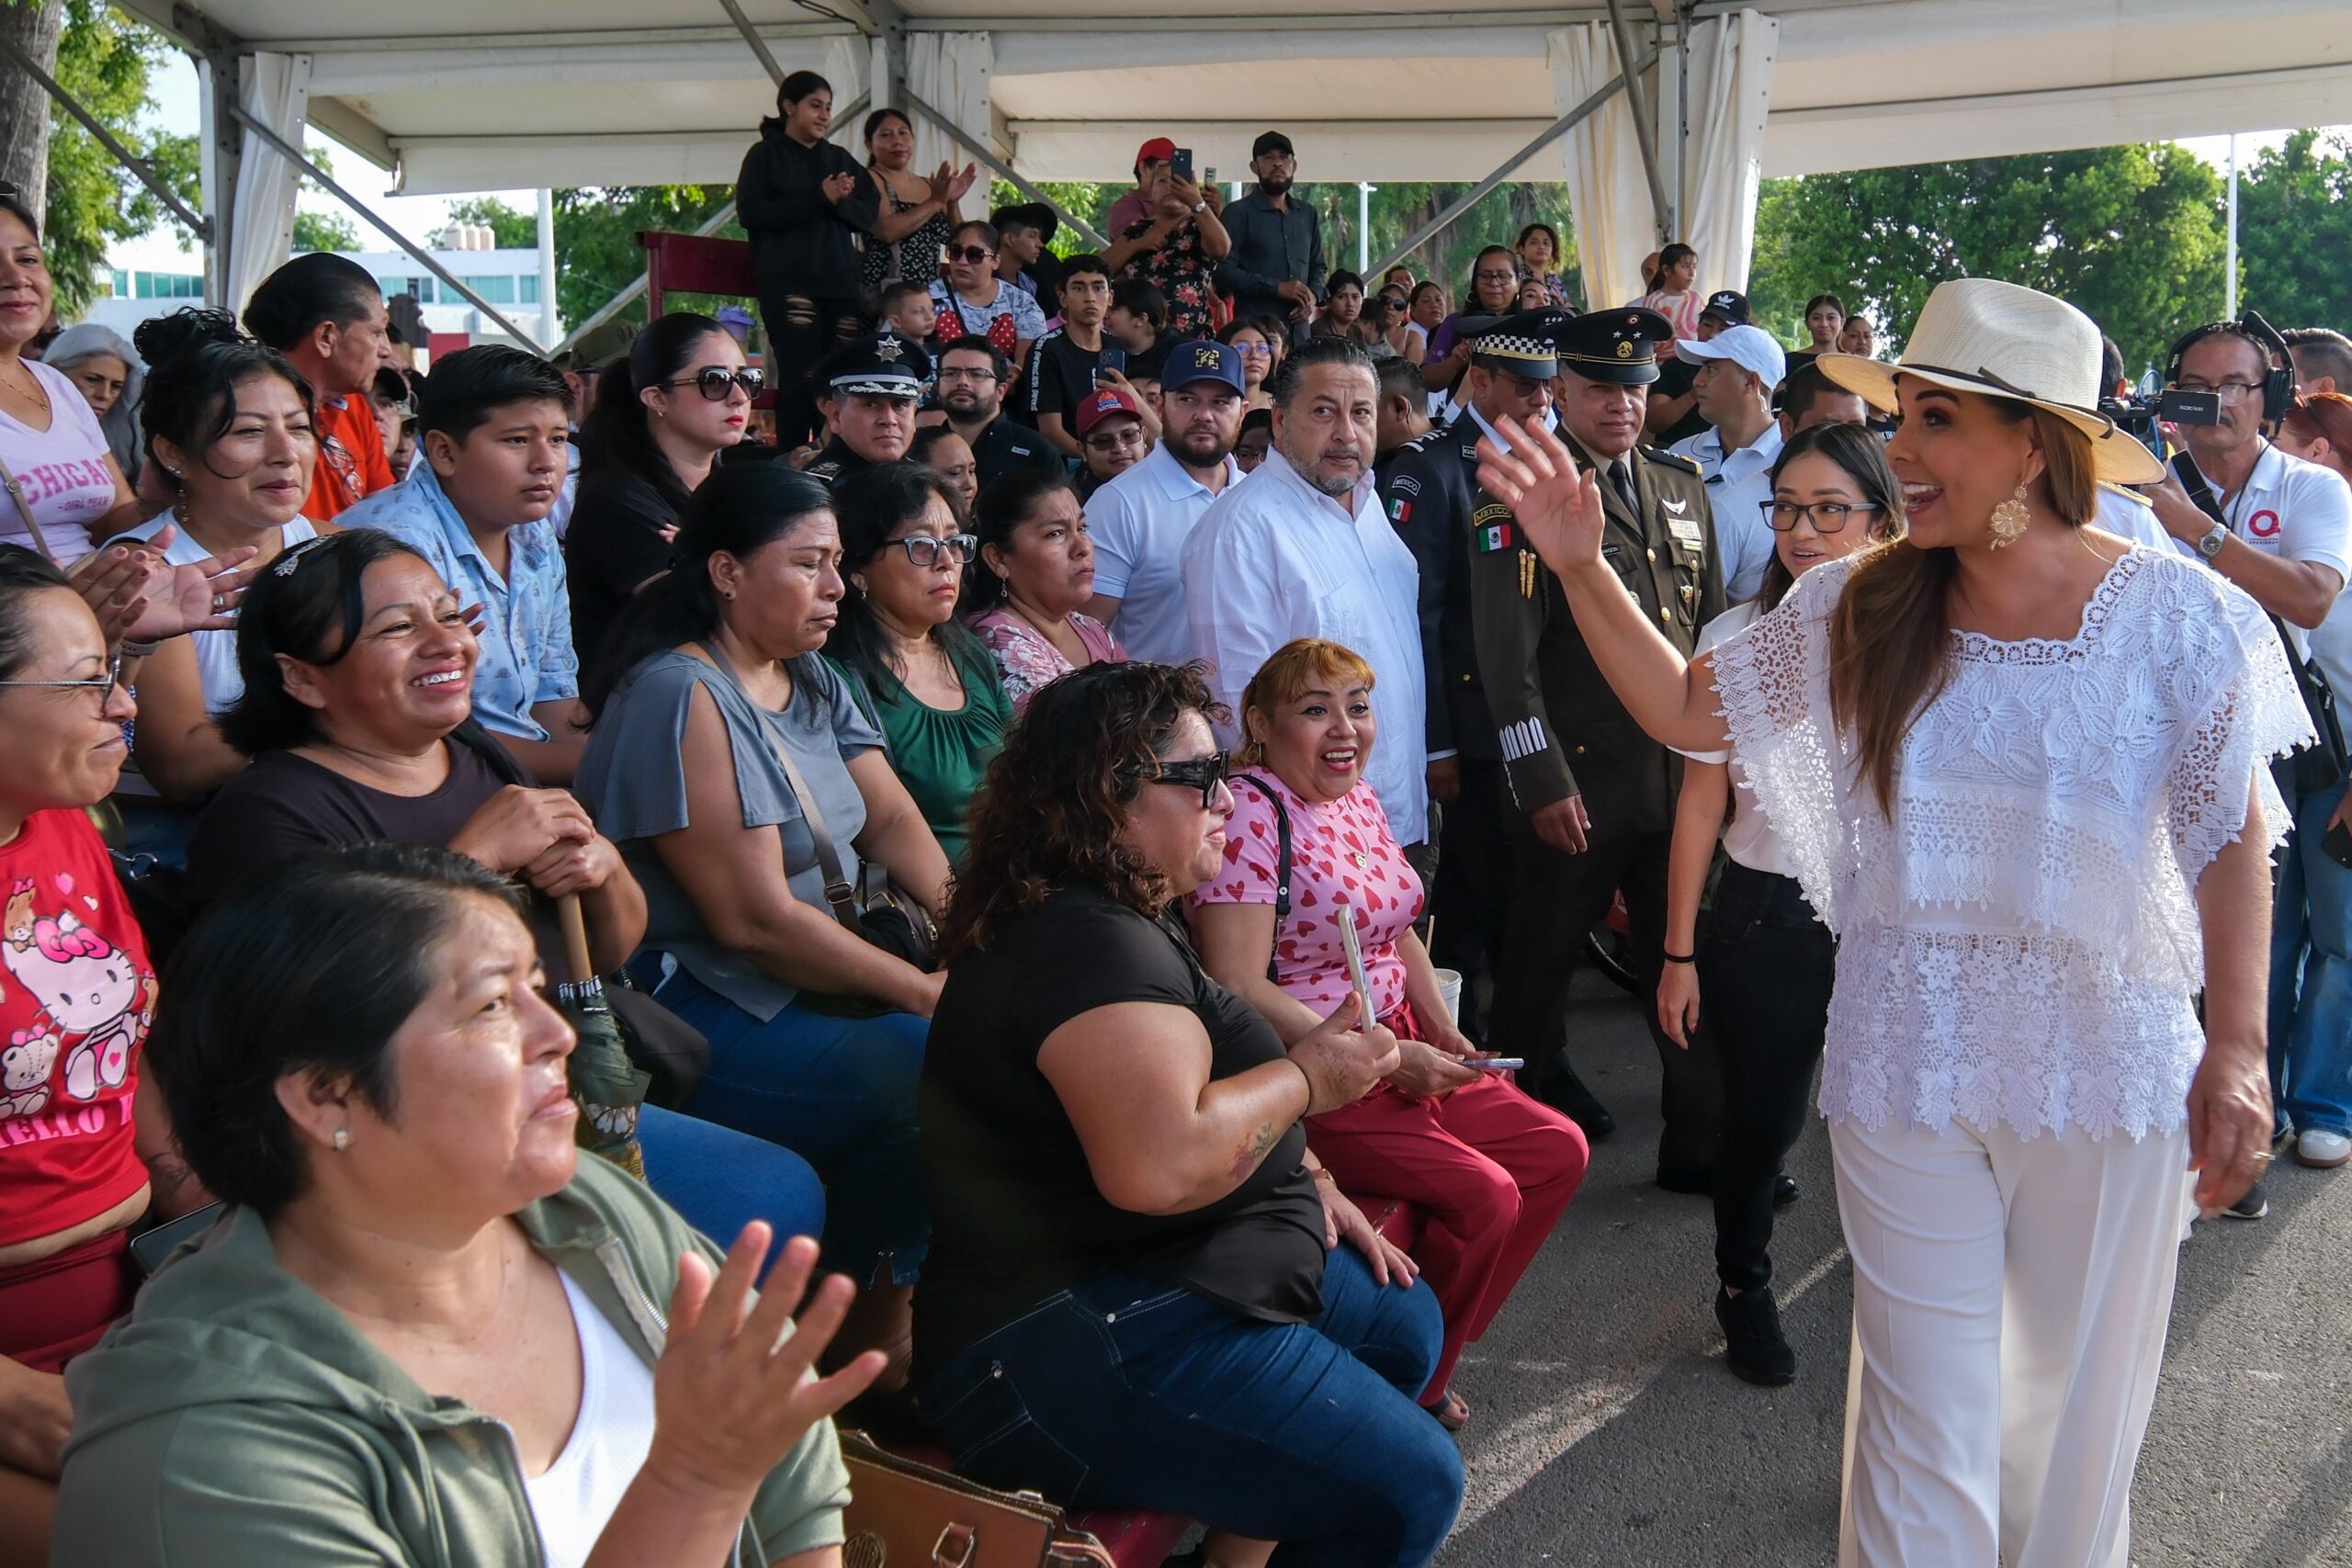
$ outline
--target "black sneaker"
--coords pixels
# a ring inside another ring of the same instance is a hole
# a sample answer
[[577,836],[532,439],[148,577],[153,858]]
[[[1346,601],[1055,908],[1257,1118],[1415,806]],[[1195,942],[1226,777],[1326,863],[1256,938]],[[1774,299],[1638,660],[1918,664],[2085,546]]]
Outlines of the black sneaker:
[[1769,1287],[1749,1290],[1735,1297],[1720,1286],[1713,1308],[1726,1337],[1726,1364],[1736,1375],[1754,1384],[1781,1387],[1792,1382],[1796,1372],[1796,1358],[1782,1333],[1775,1302]]
[[2267,1215],[2268,1206],[2262,1185],[2258,1180],[2235,1202],[2221,1212],[2223,1216],[2243,1220],[2259,1220]]

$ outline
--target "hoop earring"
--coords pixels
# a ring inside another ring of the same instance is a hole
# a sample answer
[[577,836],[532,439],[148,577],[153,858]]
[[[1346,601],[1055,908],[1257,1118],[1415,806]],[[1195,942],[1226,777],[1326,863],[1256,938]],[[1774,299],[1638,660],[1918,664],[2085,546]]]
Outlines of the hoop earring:
[[2011,545],[2028,530],[2031,517],[2026,501],[2028,491],[2021,483],[2012,496],[1994,507],[1988,525],[1991,548],[1999,549]]

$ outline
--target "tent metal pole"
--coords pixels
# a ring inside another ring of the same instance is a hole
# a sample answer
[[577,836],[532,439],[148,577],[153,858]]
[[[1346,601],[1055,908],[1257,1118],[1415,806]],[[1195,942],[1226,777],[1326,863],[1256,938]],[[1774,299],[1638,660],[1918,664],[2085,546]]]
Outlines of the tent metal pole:
[[1623,16],[1623,0],[1608,0],[1611,26],[1634,120],[1639,148],[1654,206],[1654,226],[1662,243],[1670,241],[1673,215],[1666,193],[1657,154],[1657,131],[1640,77],[1649,68],[1646,62],[1637,70],[1630,64],[1633,55],[1631,30]]
[[1622,73],[1551,125],[1393,250],[1375,267],[1367,269],[1367,276],[1383,274],[1452,224],[1506,179],[1510,173],[1601,107],[1640,71],[1648,69],[1657,56],[1645,56],[1634,73]]
[[758,59],[773,83],[781,84],[786,73],[739,4],[737,0],[718,0],[719,4]]
[[[555,347],[554,352],[560,353],[574,344],[588,333],[601,325],[645,293],[649,285],[650,274],[642,273],[570,332]],[[736,214],[736,204],[731,198],[694,231],[696,237],[707,237],[714,233]]]
[[529,351],[544,357],[547,351],[500,310],[368,207],[365,205],[298,149],[241,106],[232,103],[226,108],[238,122],[383,234]]
[[1013,185],[1027,199],[1044,206],[1098,251],[1108,249],[1108,243],[1091,225],[1074,216],[976,140],[956,126],[909,88],[903,94],[905,105],[931,120],[985,167]]
[[159,176],[149,163],[134,154],[34,62],[13,39],[0,34],[0,51],[75,120],[203,243],[210,242],[211,223],[192,210]]

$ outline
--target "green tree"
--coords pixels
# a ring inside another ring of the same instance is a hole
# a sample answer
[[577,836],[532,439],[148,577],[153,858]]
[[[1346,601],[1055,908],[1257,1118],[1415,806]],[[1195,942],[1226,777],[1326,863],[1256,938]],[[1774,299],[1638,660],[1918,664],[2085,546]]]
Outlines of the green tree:
[[298,210],[293,223],[291,250],[296,254],[322,251],[330,252],[354,251],[359,248],[359,237],[355,222],[340,213],[325,213],[309,210]]
[[2239,217],[2242,307],[2256,310],[2281,328],[2318,325],[2352,329],[2352,139],[2305,130],[2294,132],[2281,148],[2265,151],[2241,177]]
[[[168,220],[164,206],[77,123],[60,111],[51,118],[42,235],[60,320],[72,321],[112,285],[105,255],[112,243],[149,232]],[[54,75],[61,85],[135,153],[152,163],[169,186],[192,207],[197,203],[197,138],[137,129],[137,122],[152,106],[149,80],[167,47],[160,36],[99,0],[65,0]]]
[[[1118,238],[1103,229],[1110,208],[1129,186],[1085,182],[1041,182],[1036,186],[1064,210],[1083,220],[1114,242]],[[961,206],[967,219],[983,219],[1002,207],[1025,203],[1030,198],[1009,182],[996,177],[987,186],[987,209],[980,209],[969,194]],[[1066,225],[1058,226],[1047,248],[1057,255],[1067,256],[1089,250],[1089,241]]]
[[[656,186],[561,189],[553,194],[559,272],[558,302],[562,321],[577,325],[604,306],[621,289],[645,271],[645,253],[636,235],[644,231],[692,232],[731,198],[731,186]],[[665,299],[666,309],[703,309],[717,301],[683,294]],[[643,321],[646,308],[640,299],[623,312],[623,318]],[[721,236],[742,238],[741,225],[731,220],[718,231]]]
[[1871,170],[1767,183],[1760,198],[1750,291],[1760,323],[1797,342],[1804,300],[1817,292],[1839,293],[1850,309],[1868,310],[1896,346],[1937,283],[1967,275],[2020,283],[2071,300],[2117,340],[2132,369],[2154,362],[2181,323],[2214,316],[2222,302],[2223,250],[2219,177],[2211,166],[2175,143],[2158,143]]
[[474,197],[451,205],[448,220],[488,226],[493,232],[495,246],[503,249],[536,249],[538,243],[537,214],[522,212],[494,197]]

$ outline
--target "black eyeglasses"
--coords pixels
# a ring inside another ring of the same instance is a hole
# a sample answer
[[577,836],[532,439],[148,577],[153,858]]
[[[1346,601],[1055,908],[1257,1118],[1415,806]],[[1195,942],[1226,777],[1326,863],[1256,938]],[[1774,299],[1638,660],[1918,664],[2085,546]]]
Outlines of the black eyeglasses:
[[951,259],[959,259],[968,264],[976,265],[991,260],[995,253],[977,245],[967,245],[958,249],[951,249],[949,254]]
[[1875,513],[1883,509],[1875,504],[1832,502],[1799,503],[1774,500],[1759,502],[1759,508],[1769,527],[1775,532],[1793,531],[1800,517],[1809,519],[1815,532],[1824,535],[1837,534],[1845,528],[1851,513]]
[[1121,775],[1135,781],[1200,789],[1202,808],[1208,809],[1215,807],[1218,792],[1227,777],[1227,760],[1223,753],[1194,760],[1159,762],[1157,773],[1128,772]]
[[748,397],[757,398],[764,387],[764,374],[761,368],[746,367],[730,371],[721,367],[706,367],[692,377],[663,383],[670,387],[695,386],[706,400],[716,402],[727,401],[733,388],[740,386]]
[[962,534],[943,537],[922,534],[886,542],[902,548],[911,564],[921,570],[933,569],[944,552],[950,564],[960,567],[973,558],[978,544],[977,536]]
[[119,650],[109,655],[106,672],[103,676],[80,680],[31,680],[18,679],[0,680],[0,688],[26,687],[94,692],[100,694],[102,704],[120,683],[123,655]]

